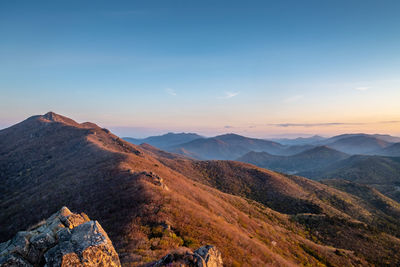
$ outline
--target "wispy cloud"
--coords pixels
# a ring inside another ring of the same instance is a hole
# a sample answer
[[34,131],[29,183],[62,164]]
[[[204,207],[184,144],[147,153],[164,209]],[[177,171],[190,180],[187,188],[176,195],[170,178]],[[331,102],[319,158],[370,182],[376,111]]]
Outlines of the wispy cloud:
[[286,127],[313,127],[330,126],[351,125],[363,125],[366,123],[353,123],[335,122],[327,122],[325,123],[287,123],[273,124],[269,124],[269,126]]
[[381,121],[377,122],[366,123],[362,122],[331,122],[311,123],[284,123],[272,124],[268,124],[268,126],[285,127],[321,127],[338,126],[342,126],[363,125],[384,124],[393,124],[400,123],[400,121]]
[[226,129],[230,129],[235,127],[233,126],[227,125],[223,127]]
[[356,87],[353,89],[360,91],[365,91],[371,88],[372,87]]
[[304,96],[302,95],[296,95],[283,99],[284,104],[285,103],[293,103],[298,101],[304,98]]
[[176,96],[177,94],[175,90],[171,88],[166,88],[165,90],[169,95]]
[[227,99],[232,98],[238,95],[239,93],[240,92],[236,92],[226,91],[225,93],[224,91],[224,96],[219,97],[217,98],[223,99]]
[[400,123],[400,121],[394,120],[392,121],[381,121],[378,123],[383,124],[395,124]]

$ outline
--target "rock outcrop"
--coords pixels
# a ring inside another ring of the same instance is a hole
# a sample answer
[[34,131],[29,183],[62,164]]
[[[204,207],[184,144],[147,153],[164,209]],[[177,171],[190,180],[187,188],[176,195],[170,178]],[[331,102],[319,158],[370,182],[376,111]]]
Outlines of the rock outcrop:
[[64,207],[45,221],[43,221],[25,231],[18,232],[13,239],[0,244],[0,266],[19,266],[30,267],[43,266],[47,267],[60,266],[121,266],[118,255],[115,250],[108,236],[97,221],[92,221],[84,214],[78,214],[72,213],[68,208]]
[[156,174],[152,172],[142,171],[144,172],[137,173],[133,173],[135,174],[140,178],[144,179],[144,180],[149,182],[166,190],[169,190],[167,186],[164,184],[164,180]]
[[170,266],[195,267],[222,267],[223,265],[221,254],[214,245],[207,245],[200,248],[193,252],[187,248],[182,248],[165,256],[160,260],[150,265],[152,267]]

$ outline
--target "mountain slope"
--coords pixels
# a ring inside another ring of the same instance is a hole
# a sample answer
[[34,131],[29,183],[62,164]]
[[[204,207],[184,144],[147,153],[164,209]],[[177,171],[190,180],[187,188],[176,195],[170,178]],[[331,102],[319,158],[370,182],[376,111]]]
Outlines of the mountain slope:
[[195,133],[168,133],[163,135],[157,136],[153,136],[141,139],[132,138],[128,137],[122,138],[125,140],[133,144],[139,145],[145,143],[149,144],[158,148],[163,149],[173,146],[175,146],[195,140],[205,138]]
[[396,143],[394,144],[389,146],[379,151],[377,151],[377,154],[385,156],[396,157],[400,157],[400,143]]
[[[293,266],[301,264],[339,266],[365,266],[387,262],[394,265],[400,263],[399,255],[400,241],[393,236],[399,234],[395,225],[388,233],[383,229],[370,229],[365,223],[375,225],[377,211],[367,209],[365,203],[346,193],[304,178],[287,176],[246,164],[226,161],[197,161],[160,151],[147,145],[135,146],[118,138],[107,130],[90,123],[80,124],[52,112],[42,116],[32,117],[23,122],[0,132],[0,240],[7,240],[19,229],[23,229],[55,212],[64,205],[98,219],[113,242],[123,265],[141,265],[160,258],[168,252],[181,246],[197,249],[201,244],[213,244],[221,251],[224,263],[229,266]],[[306,218],[318,220],[322,224],[333,222],[321,236],[311,235],[310,229],[317,229]],[[342,231],[338,238],[334,238],[333,229]],[[371,249],[381,248],[375,254]]]
[[[347,258],[337,256],[331,248],[316,244],[301,237],[302,228],[292,223],[288,217],[256,203],[250,203],[244,199],[223,193],[210,187],[194,181],[164,165],[152,156],[153,154],[122,140],[103,129],[92,124],[79,124],[71,120],[53,113],[49,113],[43,116],[36,116],[10,128],[0,131],[0,176],[2,181],[0,199],[0,240],[7,240],[19,229],[24,229],[58,210],[62,205],[67,205],[77,211],[83,211],[91,217],[96,217],[110,236],[124,265],[137,265],[156,260],[171,250],[183,245],[197,249],[201,244],[209,243],[216,245],[222,253],[224,262],[228,265],[241,265],[248,266],[272,264],[290,266],[304,261],[316,265],[320,260],[306,252],[311,250],[330,262],[340,265],[359,262],[364,260],[349,254]],[[307,251],[301,247],[307,247]]]
[[356,155],[322,168],[318,168],[300,173],[301,175],[315,179],[336,178],[340,178],[358,183],[372,186],[376,188],[381,192],[397,201],[400,201],[400,158],[378,156]]
[[292,156],[277,156],[271,155],[265,152],[250,152],[243,156],[238,158],[238,161],[250,163],[256,165],[260,167],[266,168],[277,171],[288,173],[297,173],[302,171],[311,170],[317,167],[321,168],[322,167],[327,166],[333,163],[346,158],[350,156],[349,155],[324,146],[319,146]]
[[[387,208],[391,212],[382,211],[377,207],[373,205],[373,201],[344,193],[310,180],[296,176],[287,176],[237,162],[221,161],[194,161],[183,159],[175,161],[165,158],[160,160],[171,168],[178,169],[192,179],[212,186],[229,193],[255,200],[273,209],[286,214],[291,214],[291,219],[301,224],[313,234],[309,237],[317,239],[322,243],[345,249],[350,249],[362,254],[369,258],[377,257],[381,260],[389,260],[391,256],[387,257],[381,248],[391,243],[385,234],[382,236],[376,235],[376,230],[380,229],[394,235],[399,236],[399,230],[400,208],[399,204],[391,200],[387,202]],[[364,238],[369,240],[366,244]]]

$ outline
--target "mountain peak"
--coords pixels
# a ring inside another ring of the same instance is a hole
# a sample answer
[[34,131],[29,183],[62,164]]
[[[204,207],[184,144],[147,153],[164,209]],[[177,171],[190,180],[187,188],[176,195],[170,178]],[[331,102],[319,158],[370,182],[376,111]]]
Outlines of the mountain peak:
[[51,111],[47,112],[46,114],[42,115],[42,117],[52,121],[58,120],[56,119],[62,115],[59,115]]
[[51,111],[50,111],[43,115],[40,115],[39,118],[42,119],[52,122],[57,122],[62,123],[73,126],[79,126],[79,123],[67,117],[63,116]]
[[218,139],[222,139],[220,140],[227,139],[251,139],[244,136],[233,133],[228,133],[226,134],[219,135],[213,138]]

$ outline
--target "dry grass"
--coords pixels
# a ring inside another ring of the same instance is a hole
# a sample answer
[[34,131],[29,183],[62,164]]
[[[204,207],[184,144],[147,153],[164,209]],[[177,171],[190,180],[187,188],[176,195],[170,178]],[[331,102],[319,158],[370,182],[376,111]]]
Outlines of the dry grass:
[[[125,266],[137,266],[156,260],[172,250],[184,246],[195,248],[208,243],[216,245],[221,252],[226,266],[289,266],[293,265],[318,266],[366,266],[374,261],[365,247],[370,246],[382,251],[381,259],[389,260],[400,242],[395,238],[369,228],[363,228],[350,221],[375,218],[374,209],[351,195],[318,183],[295,177],[289,177],[241,163],[220,161],[212,162],[197,162],[155,150],[149,151],[126,142],[92,124],[81,125],[61,118],[55,122],[44,118],[34,118],[0,132],[0,175],[3,182],[0,187],[0,237],[3,242],[16,232],[50,215],[64,205],[76,211],[84,212],[101,223],[113,242]],[[295,216],[304,212],[323,215],[315,218],[334,218],[334,227],[326,220],[320,220],[319,224],[327,228],[326,232],[305,220],[301,221]],[[136,175],[142,171],[151,172],[162,178],[168,190]],[[333,231],[343,231],[335,243],[331,243],[337,234]],[[399,263],[395,255],[390,263]],[[346,244],[346,239],[353,239],[353,243]],[[340,251],[330,245],[339,245]],[[368,241],[359,235],[369,236]],[[335,223],[344,221],[336,228]]]

